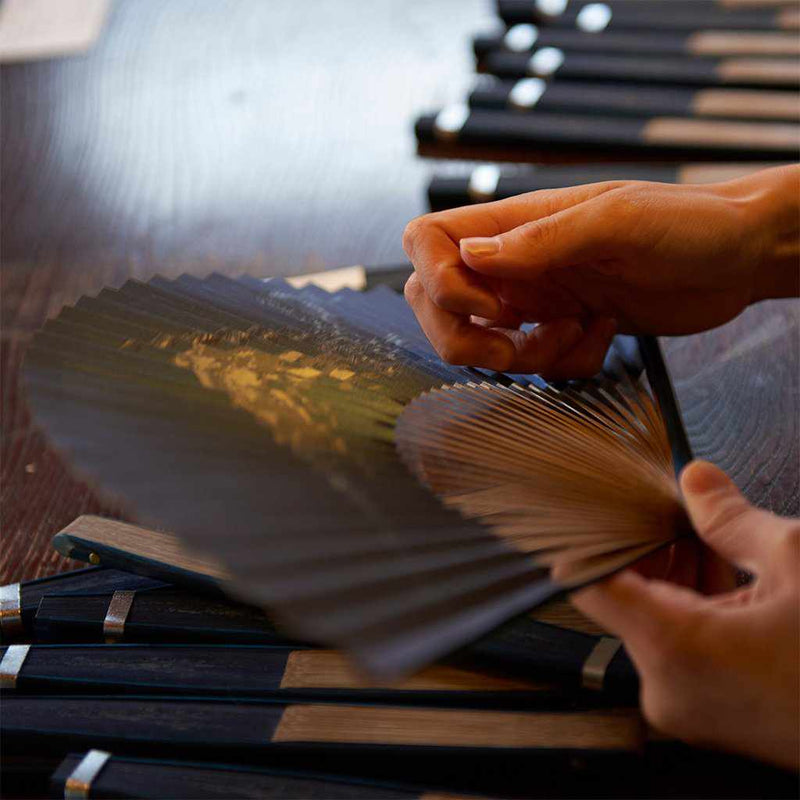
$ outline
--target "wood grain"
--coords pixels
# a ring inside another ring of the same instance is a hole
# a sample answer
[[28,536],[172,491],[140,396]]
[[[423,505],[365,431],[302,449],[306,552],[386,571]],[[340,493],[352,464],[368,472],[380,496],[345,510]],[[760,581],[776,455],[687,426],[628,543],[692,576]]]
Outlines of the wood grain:
[[669,144],[675,146],[700,144],[710,147],[737,147],[746,142],[765,150],[773,150],[777,152],[794,147],[800,148],[800,126],[786,123],[757,123],[683,119],[662,117],[651,120],[643,127],[643,137],[646,142]]
[[768,56],[797,56],[800,44],[796,35],[780,33],[762,33],[715,31],[699,31],[688,36],[687,48],[693,55],[720,56],[735,53],[743,55]]
[[[63,533],[76,538],[117,550],[137,558],[202,575],[221,581],[228,579],[228,574],[224,567],[212,558],[200,556],[187,550],[181,540],[173,534],[146,529],[141,527],[92,515],[82,515],[63,529]],[[101,564],[101,558],[96,563]]]
[[[289,654],[280,686],[284,689],[301,688],[347,688],[360,689],[377,688],[376,683],[366,678],[355,669],[351,660],[341,653],[335,651],[313,650],[296,650]],[[529,691],[544,687],[544,684],[482,673],[447,665],[433,665],[399,683],[384,687],[398,690],[417,691]]]
[[726,83],[750,82],[771,86],[796,86],[800,77],[800,67],[796,59],[745,58],[731,58],[720,63],[717,70],[719,77]]
[[643,744],[643,729],[641,720],[636,710],[561,714],[548,713],[484,712],[324,705],[297,705],[287,707],[272,737],[272,742],[322,742],[508,748],[531,747],[562,748],[636,749]]
[[710,89],[697,92],[693,98],[692,111],[699,116],[760,118],[796,122],[800,117],[800,98],[796,92],[778,92]]
[[776,513],[794,516],[800,515],[800,345],[800,300],[766,301],[748,309],[735,320],[719,329],[694,336],[662,339],[689,437],[696,457],[711,460],[727,471],[752,503]]

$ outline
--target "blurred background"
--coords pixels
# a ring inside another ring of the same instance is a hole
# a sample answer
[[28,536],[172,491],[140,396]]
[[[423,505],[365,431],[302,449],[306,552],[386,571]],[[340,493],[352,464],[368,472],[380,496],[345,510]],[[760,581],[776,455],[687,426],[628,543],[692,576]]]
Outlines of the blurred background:
[[425,167],[414,156],[413,118],[422,109],[442,104],[467,82],[472,63],[468,40],[491,10],[485,0],[378,0],[366,3],[319,0],[304,5],[287,0],[130,0],[112,3],[99,37],[85,54],[2,66],[3,263],[60,261],[94,272],[100,262],[126,262],[142,269],[153,263],[161,270],[230,266],[262,274],[284,274],[343,264],[403,260],[400,238],[405,221],[424,211]]

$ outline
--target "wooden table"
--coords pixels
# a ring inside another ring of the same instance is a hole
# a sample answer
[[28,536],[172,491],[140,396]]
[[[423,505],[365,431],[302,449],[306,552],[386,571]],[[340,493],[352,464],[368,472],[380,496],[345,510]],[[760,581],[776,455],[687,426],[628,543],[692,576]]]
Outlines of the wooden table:
[[[351,263],[390,263],[404,260],[399,238],[406,221],[424,211],[424,185],[431,166],[415,157],[412,124],[415,114],[463,96],[472,70],[469,36],[481,28],[490,8],[483,0],[378,0],[368,3],[319,0],[303,6],[289,0],[140,0],[116,3],[99,43],[87,56],[2,67],[0,78],[2,154],[2,546],[0,582],[34,578],[68,566],[49,549],[49,538],[81,512],[117,512],[71,474],[31,425],[18,375],[27,342],[44,319],[84,293],[157,273],[291,275]],[[794,302],[765,304],[720,331],[667,344],[671,363],[695,447],[727,467],[754,500],[784,513],[798,513],[798,305]]]

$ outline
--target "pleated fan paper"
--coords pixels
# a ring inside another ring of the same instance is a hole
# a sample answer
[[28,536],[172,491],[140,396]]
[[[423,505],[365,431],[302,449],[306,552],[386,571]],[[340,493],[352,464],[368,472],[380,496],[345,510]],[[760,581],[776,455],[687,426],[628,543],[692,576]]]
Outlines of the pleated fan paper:
[[214,276],[127,283],[66,307],[35,336],[24,370],[35,420],[78,471],[143,523],[177,533],[191,550],[220,562],[228,574],[227,592],[267,608],[296,637],[350,650],[364,666],[383,677],[403,674],[451,651],[560,592],[612,572],[683,534],[688,526],[674,478],[668,437],[656,406],[645,391],[629,378],[558,390],[541,382],[445,365],[434,353],[402,298],[386,288],[329,293],[311,285],[296,290],[284,282]]

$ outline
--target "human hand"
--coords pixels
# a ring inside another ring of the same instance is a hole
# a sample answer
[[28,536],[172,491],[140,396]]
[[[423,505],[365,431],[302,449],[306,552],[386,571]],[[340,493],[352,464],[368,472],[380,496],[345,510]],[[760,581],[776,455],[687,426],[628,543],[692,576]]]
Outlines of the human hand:
[[797,769],[800,761],[800,520],[779,517],[749,505],[722,471],[706,462],[693,462],[682,472],[681,483],[690,516],[699,536],[716,552],[757,576],[752,584],[724,594],[705,596],[692,590],[627,571],[607,581],[572,594],[576,607],[622,639],[641,677],[641,704],[645,717],[657,730],[697,745],[725,749]]
[[[430,214],[411,221],[405,232],[404,247],[416,270],[406,286],[406,296],[428,338],[445,361],[513,372],[539,372],[551,378],[589,377],[599,371],[613,333],[687,334],[723,324],[755,300],[797,294],[800,245],[800,166],[768,169],[742,179],[711,185],[675,185],[630,181],[608,182],[550,191],[534,192],[501,201]],[[517,330],[522,322],[543,323],[527,335]]]

